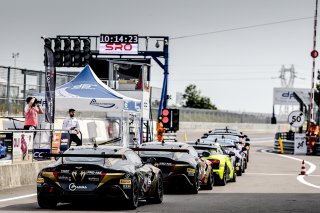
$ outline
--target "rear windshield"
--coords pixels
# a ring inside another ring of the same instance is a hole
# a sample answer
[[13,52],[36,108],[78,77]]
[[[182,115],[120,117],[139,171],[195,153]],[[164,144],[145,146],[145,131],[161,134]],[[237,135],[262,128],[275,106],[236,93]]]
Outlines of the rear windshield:
[[[92,163],[103,164],[105,161],[105,159],[116,159],[114,158],[107,158],[91,157],[87,157],[83,156],[85,157],[64,157],[63,159],[63,163]],[[106,150],[97,149],[99,150],[89,149],[84,149],[80,150],[68,150],[64,153],[67,154],[84,154],[82,155],[91,154],[97,154],[99,155],[103,153],[103,152],[106,154],[114,154],[114,151],[112,150],[104,149]],[[61,160],[61,159],[62,158],[58,159]]]
[[202,154],[204,151],[209,152],[212,154],[210,155],[215,155],[219,154],[216,149],[212,148],[197,147],[194,147],[196,150],[198,154]]
[[[184,152],[176,152],[158,151],[139,151],[140,156],[145,157],[165,157],[174,159],[178,159],[184,157],[184,156],[188,156],[188,153]],[[160,145],[156,145],[156,144],[154,145],[142,146],[142,148],[163,149],[179,149],[181,148],[180,145],[176,144],[178,145],[163,146],[159,144]]]

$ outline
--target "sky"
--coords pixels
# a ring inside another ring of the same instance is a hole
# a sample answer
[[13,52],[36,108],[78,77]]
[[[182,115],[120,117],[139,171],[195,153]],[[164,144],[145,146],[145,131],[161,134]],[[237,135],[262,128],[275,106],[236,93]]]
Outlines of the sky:
[[[43,70],[43,41],[39,38],[44,35],[53,37],[57,35],[100,35],[101,33],[120,34],[158,35],[170,37],[169,50],[169,92],[174,100],[176,92],[183,92],[186,86],[190,84],[196,84],[202,95],[210,97],[212,102],[221,110],[272,113],[273,88],[282,86],[278,75],[282,65],[289,67],[293,64],[298,76],[295,80],[294,86],[298,88],[311,88],[312,59],[310,55],[313,45],[313,19],[315,7],[315,0],[188,0],[113,0],[93,0],[89,1],[77,0],[57,0],[53,1],[43,0],[0,0],[0,65],[7,66],[13,66],[12,53],[20,52],[17,61],[17,67],[32,69]],[[152,71],[151,86],[162,87],[163,71],[153,62]],[[222,31],[194,37],[178,38],[181,36]],[[263,24],[305,18],[300,20],[268,25]],[[259,27],[246,27],[263,25]]]

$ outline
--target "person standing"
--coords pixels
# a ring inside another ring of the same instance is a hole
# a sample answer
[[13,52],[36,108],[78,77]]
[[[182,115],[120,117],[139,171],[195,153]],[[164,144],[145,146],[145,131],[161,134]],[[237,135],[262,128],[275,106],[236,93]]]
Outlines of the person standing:
[[25,130],[29,130],[36,129],[38,125],[38,114],[43,114],[43,111],[35,97],[28,97],[26,100],[27,104],[25,107],[24,112],[25,116],[24,127]]
[[65,130],[69,130],[70,136],[70,141],[69,148],[72,142],[74,142],[78,145],[76,146],[81,146],[82,144],[82,140],[81,142],[80,138],[76,135],[80,133],[80,126],[78,121],[75,117],[75,109],[69,109],[68,114],[69,112],[69,116],[68,116],[64,119],[62,129]]

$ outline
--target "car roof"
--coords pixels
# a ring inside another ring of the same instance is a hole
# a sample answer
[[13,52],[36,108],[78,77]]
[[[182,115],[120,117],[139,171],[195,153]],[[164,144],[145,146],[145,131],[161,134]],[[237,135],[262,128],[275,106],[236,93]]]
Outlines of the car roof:
[[142,144],[141,143],[140,147],[153,146],[162,146],[164,148],[171,147],[180,148],[182,148],[180,149],[189,147],[191,146],[184,142],[147,142]]
[[201,141],[199,142],[187,142],[188,144],[194,147],[202,147],[215,148],[215,149],[219,147],[215,145],[216,144],[211,142],[207,143],[206,144],[203,140],[201,143]]
[[90,153],[99,151],[103,152],[104,151],[110,151],[119,152],[121,150],[123,152],[128,150],[130,149],[119,146],[113,146],[103,145],[95,147],[88,145],[84,145],[82,146],[78,146],[72,147],[67,150],[69,153],[72,152],[79,152],[79,151],[83,153]]

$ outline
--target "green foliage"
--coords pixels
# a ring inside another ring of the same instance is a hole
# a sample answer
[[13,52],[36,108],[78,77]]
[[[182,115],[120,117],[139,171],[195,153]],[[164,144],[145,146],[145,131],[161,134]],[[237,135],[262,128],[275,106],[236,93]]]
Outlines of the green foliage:
[[197,89],[196,85],[190,84],[192,85],[187,86],[183,95],[183,99],[185,100],[185,104],[184,107],[196,108],[203,109],[211,109],[216,110],[217,108],[213,103],[212,105],[210,98],[203,96],[201,96],[201,91]]

